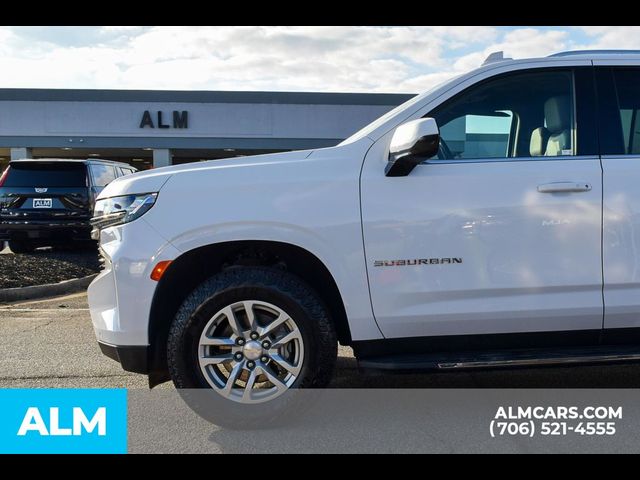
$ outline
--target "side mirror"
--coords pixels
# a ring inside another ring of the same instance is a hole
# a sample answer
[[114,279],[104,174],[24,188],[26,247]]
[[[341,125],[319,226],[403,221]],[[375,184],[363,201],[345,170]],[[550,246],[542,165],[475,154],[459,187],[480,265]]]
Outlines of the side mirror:
[[390,144],[389,162],[385,170],[385,175],[391,177],[406,176],[419,164],[425,160],[432,157],[437,154],[438,150],[440,137],[439,130],[436,121],[432,118],[423,118],[407,122],[398,127],[395,131]]

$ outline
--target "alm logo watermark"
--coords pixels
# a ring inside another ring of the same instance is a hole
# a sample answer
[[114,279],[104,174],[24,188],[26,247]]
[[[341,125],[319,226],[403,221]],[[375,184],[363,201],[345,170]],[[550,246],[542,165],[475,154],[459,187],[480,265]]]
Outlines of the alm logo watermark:
[[0,453],[127,453],[127,390],[83,389],[0,389]]
[[29,407],[17,434],[19,436],[25,436],[29,431],[34,431],[43,436],[51,435],[56,436],[82,435],[83,430],[87,433],[91,433],[97,426],[98,436],[106,436],[106,407],[99,407],[90,421],[81,407],[72,407],[73,428],[60,428],[60,414],[58,406],[49,408],[49,429],[41,414],[39,408],[35,407]]

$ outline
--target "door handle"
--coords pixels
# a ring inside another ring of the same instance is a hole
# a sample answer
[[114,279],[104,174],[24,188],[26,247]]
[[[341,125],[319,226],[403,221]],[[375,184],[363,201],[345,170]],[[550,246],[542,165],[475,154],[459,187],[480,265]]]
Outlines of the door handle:
[[553,182],[555,183],[550,183],[538,185],[537,190],[541,193],[560,193],[579,192],[583,192],[590,191],[592,188],[591,184],[587,183],[575,182]]

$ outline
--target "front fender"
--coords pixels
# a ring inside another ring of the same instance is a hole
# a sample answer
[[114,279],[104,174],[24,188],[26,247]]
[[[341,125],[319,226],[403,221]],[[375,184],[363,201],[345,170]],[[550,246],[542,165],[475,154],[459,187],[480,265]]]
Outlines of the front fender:
[[332,275],[341,294],[350,325],[351,335],[354,340],[379,339],[382,335],[374,320],[370,303],[362,250],[362,245],[359,235],[359,225],[357,232],[348,232],[349,229],[344,230],[342,235],[336,234],[334,238],[341,238],[339,245],[315,232],[298,226],[272,222],[230,222],[195,229],[171,239],[171,244],[183,254],[196,249],[217,244],[250,240],[257,241],[269,241],[289,244],[308,251],[322,262]]

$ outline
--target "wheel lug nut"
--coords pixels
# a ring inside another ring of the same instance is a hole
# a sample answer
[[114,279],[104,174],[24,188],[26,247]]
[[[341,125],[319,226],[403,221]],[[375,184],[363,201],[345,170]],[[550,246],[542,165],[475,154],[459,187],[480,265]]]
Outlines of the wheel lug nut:
[[239,338],[236,340],[236,344],[240,346],[243,346],[245,344],[245,340],[243,338]]
[[254,340],[258,339],[259,338],[259,334],[257,332],[253,332],[250,334],[250,338]]
[[247,368],[252,369],[255,367],[255,363],[253,361],[249,361],[248,363],[247,361]]
[[263,363],[267,363],[269,361],[269,357],[265,356],[262,356],[261,358],[261,362]]
[[242,353],[238,352],[234,355],[235,360],[240,361],[242,360],[244,356],[243,355]]
[[265,349],[269,349],[271,346],[270,342],[269,341],[265,341],[262,343],[262,347]]

